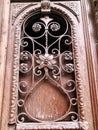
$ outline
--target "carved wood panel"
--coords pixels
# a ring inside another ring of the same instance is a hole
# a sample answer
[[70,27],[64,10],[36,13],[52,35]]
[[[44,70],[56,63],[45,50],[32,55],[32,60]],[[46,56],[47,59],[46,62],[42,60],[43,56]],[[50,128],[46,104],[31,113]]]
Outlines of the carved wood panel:
[[[16,123],[17,125],[16,129],[18,130],[27,129],[25,130],[36,129],[57,129],[57,124],[59,129],[84,129],[84,130],[88,129],[87,123],[85,121],[83,106],[82,89],[80,73],[79,68],[78,45],[77,38],[77,26],[79,22],[79,15],[77,12],[76,7],[79,7],[78,2],[66,2],[61,4],[57,3],[50,3],[48,11],[47,7],[42,9],[41,3],[27,4],[12,4],[11,8],[12,12],[11,19],[12,17],[12,29],[15,30],[13,35],[14,39],[11,41],[14,42],[14,51],[13,74],[12,93],[11,98],[10,119],[9,123],[11,124]],[[50,123],[49,125],[44,125],[43,122]],[[39,122],[35,126],[34,122]],[[31,124],[27,126],[26,122]],[[47,5],[47,3],[44,4]]]

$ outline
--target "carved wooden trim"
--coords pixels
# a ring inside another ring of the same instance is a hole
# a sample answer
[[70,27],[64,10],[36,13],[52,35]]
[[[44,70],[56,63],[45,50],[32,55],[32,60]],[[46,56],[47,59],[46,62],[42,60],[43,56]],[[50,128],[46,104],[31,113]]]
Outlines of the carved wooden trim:
[[[90,21],[89,16],[88,16],[90,12],[89,11],[87,6],[85,6],[90,4],[90,3],[88,0],[87,2],[84,0],[82,0],[81,3],[83,18],[83,24],[84,30],[86,30],[84,34],[85,44],[85,45],[87,49],[86,53],[87,57],[87,65],[88,69],[89,85],[90,91],[91,105],[92,109],[93,123],[94,130],[98,130],[98,115],[97,117],[98,110],[98,106],[97,93],[96,84],[97,86],[96,79],[96,75],[94,71],[96,71],[94,67],[93,57],[92,52],[91,46],[92,42],[91,35],[93,34],[90,34],[90,28],[89,30],[90,23],[89,23]],[[85,11],[85,15],[84,13]]]
[[42,0],[41,3],[41,12],[46,13],[50,12],[51,11],[50,0]]
[[13,25],[15,21],[19,14],[23,13],[21,12],[23,11],[31,6],[33,6],[37,4],[35,3],[19,3],[15,4],[17,3],[12,3],[11,5],[11,9],[12,13],[11,11],[12,17],[12,21],[11,19]]
[[40,123],[42,124],[35,123],[37,124],[33,123],[32,124],[28,123],[28,125],[24,123],[22,124],[17,124],[17,128],[16,126],[17,130],[26,130],[24,129],[30,130],[34,130],[32,129],[36,130],[39,130],[44,129],[42,130],[46,129],[44,130],[48,129],[46,130],[50,129],[48,130],[61,129],[72,130],[76,129],[74,130],[79,129],[84,130],[88,130],[88,123],[86,122],[60,122],[56,123]]
[[[33,7],[33,6],[38,4],[38,3],[34,2],[36,3],[19,3],[15,4],[17,3],[12,3],[11,6],[12,22],[12,25],[14,23],[19,14],[21,14],[26,8],[26,11],[29,7]],[[79,22],[80,17],[79,19],[80,15],[79,17],[79,2],[75,1],[74,2],[68,1],[64,2],[62,2],[58,3],[60,2],[55,2],[55,4],[62,6],[67,9],[76,17],[77,17],[77,18]],[[53,2],[51,2],[52,5]],[[53,6],[51,5],[51,6],[49,8]],[[42,11],[42,6],[41,9]],[[39,4],[40,5],[40,2]]]
[[[15,40],[14,48],[14,52],[13,73],[12,86],[11,99],[10,116],[9,120],[9,124],[13,124],[16,123],[17,108],[17,104],[18,86],[18,82],[19,64],[19,51],[20,38],[21,26],[25,18],[32,13],[33,14],[37,13],[39,12],[41,8],[41,4],[39,2],[37,5],[29,6],[28,4],[27,8],[24,6],[20,7],[19,5],[19,9],[16,8],[17,11],[14,11],[15,15],[12,14],[12,18],[15,21],[13,27],[12,25],[13,30],[15,25],[15,34],[14,42]],[[64,14],[61,16],[66,17],[67,17],[69,21],[72,25],[72,34],[74,46],[73,44],[74,58],[76,59],[74,60],[75,64],[75,70],[77,89],[78,104],[79,108],[79,121],[80,119],[81,123],[79,123],[79,129],[80,127],[84,130],[88,130],[87,129],[86,125],[81,124],[86,120],[85,119],[84,109],[83,104],[83,93],[82,91],[83,87],[81,81],[80,72],[79,67],[80,69],[79,61],[78,50],[78,46],[76,28],[76,23],[78,26],[78,22],[77,19],[70,11],[63,7],[62,7],[59,5],[52,3],[51,6],[51,10],[52,10],[59,13],[60,14]],[[64,128],[65,130],[66,125],[64,126],[62,126],[62,128]],[[52,129],[52,126],[49,127],[50,128]],[[19,124],[16,126],[19,127]],[[47,128],[48,129],[48,126],[46,124]],[[71,9],[72,11],[72,7],[71,5]],[[21,128],[17,129],[19,130]],[[69,15],[72,14],[71,16]],[[22,8],[22,12],[21,10]],[[61,125],[60,128],[61,129]],[[73,10],[74,12],[74,9]],[[38,129],[38,126],[37,127]]]
[[75,63],[75,72],[76,76],[74,77],[76,77],[77,89],[76,87],[77,91],[78,101],[78,105],[79,111],[80,121],[84,121],[85,119],[84,109],[83,106],[84,106],[83,103],[83,89],[82,91],[83,87],[81,82],[81,78],[79,70],[80,67],[79,62],[78,49],[78,45],[76,40],[77,38],[77,34],[75,33],[76,27],[75,29],[75,24],[73,27],[73,39],[74,45],[73,49],[75,57],[74,61]]
[[88,122],[85,121],[81,122],[80,120],[80,123],[79,121],[80,129],[85,130],[89,130],[89,127]]
[[67,2],[58,2],[56,3],[55,1],[55,4],[59,5],[69,10],[70,10],[71,13],[76,17],[77,17],[78,21],[80,21],[79,7],[79,2],[75,1],[74,2],[70,1],[65,1]]
[[18,26],[16,26],[15,42],[14,45],[14,55],[13,60],[14,58],[13,63],[13,70],[12,83],[12,87],[11,98],[11,102],[10,106],[11,104],[10,108],[11,106],[10,113],[9,124],[12,124],[16,122],[17,112],[17,108],[16,110],[17,104],[17,102],[18,98],[17,100],[18,90],[18,79],[19,65],[19,38],[18,37],[20,33],[20,29],[19,31]]

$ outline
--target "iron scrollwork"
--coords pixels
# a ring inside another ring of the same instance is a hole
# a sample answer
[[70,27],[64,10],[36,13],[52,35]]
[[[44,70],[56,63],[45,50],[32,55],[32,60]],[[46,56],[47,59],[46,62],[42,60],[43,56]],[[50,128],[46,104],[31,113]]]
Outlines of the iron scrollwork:
[[[38,122],[47,121],[47,119],[46,118],[42,118],[36,117],[32,114],[31,113],[27,107],[27,105],[28,97],[33,95],[34,91],[38,88],[39,84],[42,84],[44,80],[45,81],[48,82],[54,86],[61,92],[65,95],[65,99],[68,104],[67,105],[66,112],[59,116],[54,118],[52,117],[49,118],[48,121],[63,121],[61,120],[68,121],[77,121],[78,119],[77,105],[76,88],[75,82],[74,65],[72,44],[71,27],[70,23],[65,19],[60,17],[61,23],[59,20],[58,15],[52,14],[53,15],[45,16],[37,16],[37,20],[33,19],[33,16],[24,22],[22,27],[23,31],[22,37],[20,41],[20,68],[19,81],[19,85],[18,108],[18,114],[17,121],[20,122]],[[28,77],[31,82],[31,84],[30,84],[28,80]]]

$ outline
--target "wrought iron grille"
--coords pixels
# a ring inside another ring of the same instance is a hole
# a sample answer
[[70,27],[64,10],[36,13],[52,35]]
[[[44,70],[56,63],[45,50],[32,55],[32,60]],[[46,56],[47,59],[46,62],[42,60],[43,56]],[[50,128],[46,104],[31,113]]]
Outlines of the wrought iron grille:
[[[66,18],[61,17],[61,16],[54,13],[52,13],[47,15],[37,14],[33,16],[32,15],[27,18],[24,22],[21,29],[22,30],[20,44],[20,53],[19,80],[18,103],[18,113],[17,122],[33,122],[54,121],[77,121],[78,119],[77,99],[76,96],[75,74],[74,69],[75,69],[74,62],[73,45],[73,41],[71,31],[71,25]],[[44,103],[46,100],[45,105]],[[44,105],[42,106],[43,103]]]

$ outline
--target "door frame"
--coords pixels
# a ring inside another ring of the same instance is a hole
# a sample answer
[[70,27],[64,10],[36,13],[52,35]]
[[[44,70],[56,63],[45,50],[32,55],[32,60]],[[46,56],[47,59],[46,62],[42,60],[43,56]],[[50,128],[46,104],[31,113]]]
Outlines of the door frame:
[[[96,42],[96,38],[95,33],[93,27],[94,21],[92,21],[89,15],[92,9],[92,5],[93,6],[89,0],[86,2],[88,2],[88,6],[87,3],[85,5],[85,0],[82,0],[81,3],[82,16],[84,29],[84,31],[86,27],[86,31],[84,32],[85,44],[85,45],[87,49],[86,53],[87,59],[88,72],[89,82],[89,90],[91,102],[90,101],[88,102],[86,100],[85,105],[87,102],[91,108],[91,114],[92,120],[90,128],[90,130],[92,130],[92,128],[95,130],[97,130],[98,126],[98,117],[96,117],[97,113],[97,94],[98,96],[97,89],[97,80],[96,80],[98,76],[97,77],[97,72],[96,70],[98,69],[97,64],[97,59]],[[0,116],[2,120],[1,121],[1,129],[8,130],[9,111],[9,109],[10,101],[6,102],[8,98],[9,100],[10,98],[10,94],[11,94],[8,87],[5,87],[7,83],[9,87],[11,84],[11,80],[12,80],[10,76],[9,75],[9,71],[11,71],[10,66],[12,66],[12,63],[8,64],[9,60],[13,57],[7,57],[7,53],[11,53],[10,52],[10,51],[8,52],[7,48],[8,46],[9,21],[10,11],[10,1],[8,0],[4,0],[3,9],[3,16],[2,21],[3,25],[2,25],[1,42],[0,40],[1,48],[1,55],[0,53],[1,59],[1,79],[0,77],[1,81],[0,93],[1,97],[0,108],[2,107]],[[88,121],[88,111],[86,111],[86,105],[85,107],[86,115]],[[14,125],[10,126],[9,125],[9,130],[13,129]],[[92,32],[95,35],[93,36],[92,37]],[[88,22],[89,24],[89,25],[91,28],[88,27]],[[83,15],[84,13],[85,11],[85,15]],[[9,47],[12,48],[12,46]],[[89,10],[88,8],[89,6]],[[6,67],[7,66],[9,67]]]

